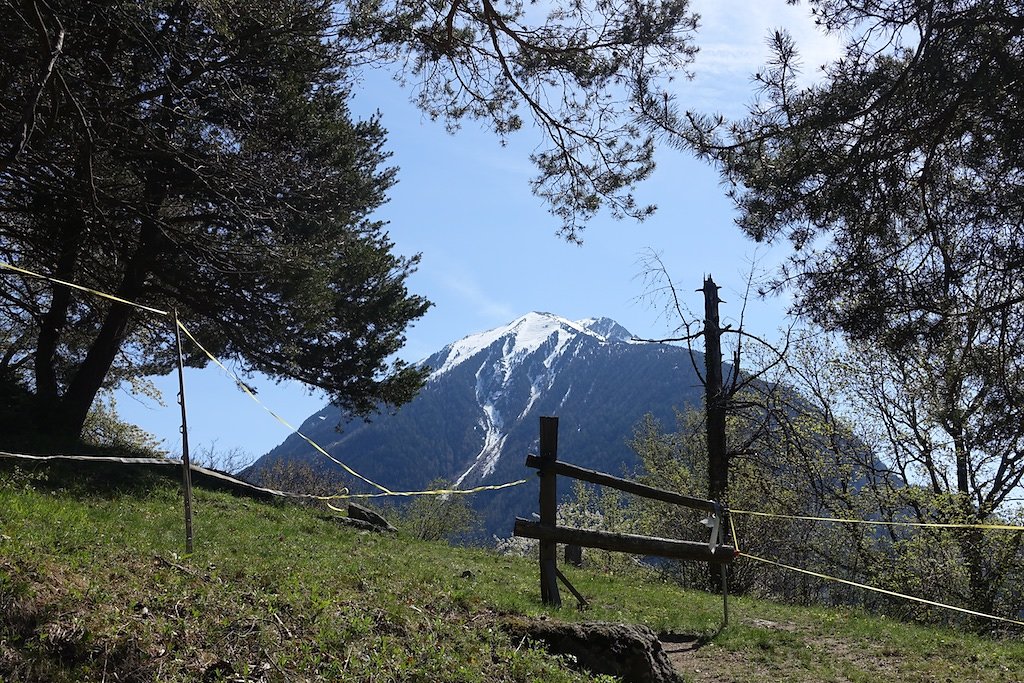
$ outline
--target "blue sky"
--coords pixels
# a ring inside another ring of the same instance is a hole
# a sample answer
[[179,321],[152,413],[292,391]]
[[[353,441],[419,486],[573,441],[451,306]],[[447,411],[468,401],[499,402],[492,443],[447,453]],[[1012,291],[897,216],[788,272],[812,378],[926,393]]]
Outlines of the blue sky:
[[[547,311],[572,319],[596,316],[612,317],[639,337],[664,337],[679,323],[644,299],[642,255],[656,251],[694,311],[703,306],[696,291],[707,272],[722,286],[723,318],[737,317],[746,279],[755,260],[763,271],[778,262],[785,249],[768,250],[745,239],[733,224],[733,212],[713,169],[672,148],[659,149],[655,175],[639,188],[638,200],[659,205],[656,215],[641,223],[599,215],[584,232],[582,247],[556,237],[557,221],[531,193],[528,183],[534,172],[527,156],[541,141],[528,126],[502,147],[496,137],[471,121],[453,136],[408,103],[409,96],[385,72],[370,72],[356,90],[353,111],[361,116],[380,110],[400,179],[377,216],[385,221],[398,254],[422,254],[422,263],[408,286],[435,304],[409,331],[402,357],[413,362],[468,334],[500,326],[531,310]],[[818,34],[804,6],[788,6],[784,0],[694,0],[693,7],[702,17],[694,81],[677,81],[678,95],[689,109],[740,115],[754,94],[750,76],[766,59],[768,31],[785,26],[798,40],[809,80],[818,66],[838,54],[838,41]],[[213,451],[251,461],[282,441],[289,433],[214,366],[185,374],[192,453]],[[181,454],[176,377],[152,378],[164,395],[165,407],[121,393],[117,397],[119,414],[156,435],[173,454]],[[258,377],[253,379],[261,400],[295,426],[324,405],[325,398],[295,383],[275,384]],[[751,301],[746,322],[751,332],[768,336],[783,323],[785,301]]]

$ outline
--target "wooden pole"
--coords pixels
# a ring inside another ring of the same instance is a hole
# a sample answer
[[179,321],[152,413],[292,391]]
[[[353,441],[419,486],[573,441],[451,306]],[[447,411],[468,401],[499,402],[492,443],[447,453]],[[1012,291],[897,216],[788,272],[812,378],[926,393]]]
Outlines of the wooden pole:
[[733,546],[719,545],[712,548],[708,543],[619,533],[587,530],[561,526],[557,527],[550,527],[521,518],[516,518],[514,525],[514,535],[520,537],[537,538],[543,543],[547,541],[553,543],[574,544],[586,547],[638,555],[649,555],[675,559],[711,562],[717,564],[731,564],[737,555]]
[[720,564],[720,578],[722,587],[723,605],[723,626],[728,626],[729,620],[728,595],[728,586],[727,569],[725,564]]
[[[557,461],[546,465],[557,474],[604,486],[647,498],[713,513],[718,511],[719,507],[714,501],[701,499],[683,495],[676,492],[650,486],[586,468],[562,461]],[[527,455],[526,466],[540,469],[544,464],[538,456]]]
[[[549,529],[555,529],[557,522],[557,474],[552,466],[557,460],[558,426],[558,417],[540,417],[540,466],[538,474],[540,478],[539,511],[539,525]],[[541,539],[539,545],[539,562],[542,603],[561,607],[557,573],[557,545],[556,541]]]
[[192,495],[192,488],[189,451],[183,365],[183,359],[177,312],[175,308],[173,312],[174,332],[177,351],[177,364],[179,384],[178,400],[181,408],[182,460],[182,475],[184,499],[185,531],[185,539],[186,553],[190,555],[193,551]]
[[[728,483],[728,455],[726,449],[726,408],[723,390],[723,379],[720,324],[718,287],[709,274],[702,287],[705,305],[705,368],[706,372],[705,387],[706,433],[709,471],[708,498],[723,505],[727,505]],[[712,588],[721,591],[725,589],[721,573],[713,564],[709,564],[709,577]],[[719,524],[726,525],[728,519],[721,519]]]

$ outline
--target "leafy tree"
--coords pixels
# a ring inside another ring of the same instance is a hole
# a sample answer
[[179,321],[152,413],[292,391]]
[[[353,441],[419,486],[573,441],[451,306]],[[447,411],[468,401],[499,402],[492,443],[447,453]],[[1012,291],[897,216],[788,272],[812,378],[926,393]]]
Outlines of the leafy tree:
[[[911,382],[917,371],[905,358],[896,361],[883,350],[869,346],[851,348],[821,334],[795,333],[784,366],[777,366],[734,401],[730,435],[741,506],[770,512],[901,523],[1016,523],[1021,514],[1010,507],[981,519],[955,490],[955,449],[931,421],[929,405],[936,400],[929,385]],[[777,557],[780,552],[824,573],[995,614],[1014,615],[1017,608],[1016,590],[1024,569],[1021,533],[975,529],[919,528],[887,525],[795,523],[774,523],[755,532],[755,542]],[[887,605],[885,599],[833,586],[817,595],[832,600],[885,604],[887,610],[926,620],[945,619],[950,614],[904,603]],[[997,458],[978,462],[978,483],[998,478]]]
[[[811,405],[794,401],[795,393],[789,390],[774,391],[763,385],[764,393],[745,392],[736,398],[726,427],[730,451],[730,508],[780,515],[836,515],[864,517],[854,482],[861,475],[841,428],[820,415]],[[742,551],[761,557],[778,558],[809,568],[860,580],[866,579],[863,562],[871,552],[862,528],[826,528],[788,519],[737,514],[731,516]],[[638,425],[631,443],[642,464],[641,479],[651,485],[701,497],[706,487],[708,458],[702,414],[691,411],[679,414],[675,429],[667,430],[649,418]],[[781,597],[799,602],[850,601],[847,593],[751,562],[735,563],[729,579],[730,591]],[[643,520],[644,532],[667,537],[695,539],[706,538],[709,530],[699,522],[701,515],[647,499],[630,501],[634,516]],[[707,573],[701,566],[683,563],[676,566],[677,580],[690,585],[707,586]]]
[[[395,510],[399,517],[398,526],[416,539],[434,541],[469,541],[480,530],[482,518],[471,506],[467,496],[461,495],[440,496],[436,495],[414,497],[395,506]],[[437,490],[451,487],[451,483],[440,479],[434,479],[427,486],[427,490]]]
[[141,457],[164,457],[168,454],[161,441],[149,433],[135,425],[125,422],[118,417],[116,399],[112,393],[100,394],[90,410],[85,421],[82,434],[83,443],[116,455],[137,455]]
[[[277,460],[270,467],[257,473],[253,481],[257,485],[283,492],[321,496],[330,496],[339,494],[344,488],[344,484],[335,472],[326,473],[304,462]],[[244,458],[237,452],[218,452],[212,446],[204,453],[199,453],[199,460],[204,466],[225,471],[237,471]],[[323,501],[310,498],[291,499],[305,506],[324,508]]]
[[[755,240],[790,240],[794,253],[774,284],[795,291],[795,310],[831,331],[841,332],[872,371],[857,374],[880,420],[908,440],[889,452],[894,467],[908,467],[911,481],[958,500],[958,506],[939,505],[951,519],[981,521],[1000,511],[1024,478],[1024,422],[1021,417],[1024,346],[1024,284],[1019,275],[1024,256],[1024,161],[1019,140],[1024,103],[1019,85],[1024,66],[1024,16],[1019,3],[1002,0],[899,0],[867,1],[811,0],[810,6],[824,30],[850,37],[843,58],[825,66],[820,83],[802,86],[797,46],[782,32],[773,36],[774,60],[757,76],[763,92],[745,120],[727,123],[721,117],[687,114],[649,102],[646,111],[678,144],[690,147],[717,163],[739,211],[738,225]],[[976,605],[992,604],[979,539],[963,540]]]
[[[985,429],[997,412],[987,413],[983,402],[976,400],[969,385],[949,386],[934,380],[957,368],[946,356],[932,356],[913,352],[895,355],[884,349],[864,344],[841,350],[814,347],[815,368],[804,362],[800,373],[822,389],[817,395],[820,405],[829,405],[834,413],[845,414],[862,442],[870,444],[873,456],[893,471],[891,475],[878,468],[866,468],[860,502],[871,518],[929,523],[1018,523],[1022,511],[1007,480],[1016,476],[1016,460],[1020,447],[1018,429],[1000,427],[995,435]],[[1024,566],[1024,534],[1001,531],[931,529],[916,535],[888,530],[890,564],[877,563],[876,572],[898,585],[915,578],[939,600],[999,614],[1016,614],[1014,592]],[[949,429],[953,419],[962,420],[963,433]],[[915,585],[905,586],[896,590],[913,590]],[[960,481],[964,467],[966,483]]]
[[[387,360],[401,345],[405,326],[425,312],[428,302],[407,292],[404,282],[418,259],[396,257],[382,225],[368,218],[394,180],[394,169],[382,168],[384,133],[375,119],[353,123],[346,107],[347,92],[341,84],[342,47],[329,37],[331,4],[270,0],[242,3],[132,2],[1,4],[4,38],[0,52],[0,128],[14,142],[0,169],[0,259],[162,309],[175,307],[212,351],[276,377],[292,377],[329,392],[333,400],[359,414],[408,400],[421,384],[424,371]],[[7,272],[0,307],[5,329],[4,374],[33,388],[44,425],[57,434],[78,436],[97,391],[126,377],[168,370],[172,362],[167,320]],[[191,363],[206,361],[194,352]]]

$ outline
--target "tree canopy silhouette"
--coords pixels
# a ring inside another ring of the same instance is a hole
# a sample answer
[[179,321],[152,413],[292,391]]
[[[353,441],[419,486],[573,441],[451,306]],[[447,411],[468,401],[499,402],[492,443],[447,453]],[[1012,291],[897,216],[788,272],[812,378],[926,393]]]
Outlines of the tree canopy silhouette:
[[[338,45],[323,39],[329,26],[329,4],[276,1],[237,3],[133,2],[0,5],[6,40],[0,46],[0,129],[13,132],[0,175],[0,259],[156,307],[176,308],[213,352],[241,360],[245,367],[322,388],[338,403],[363,415],[382,403],[402,403],[416,393],[423,372],[388,358],[401,347],[405,326],[425,312],[429,303],[407,291],[405,281],[418,259],[396,257],[382,225],[369,217],[394,181],[394,170],[385,167],[384,132],[376,120],[352,121],[340,79]],[[2,371],[6,379],[32,388],[44,424],[54,433],[77,436],[98,389],[132,375],[168,371],[173,359],[166,322],[125,305],[81,295],[31,278],[5,273],[0,305],[5,333]]]
[[[346,105],[354,69],[385,63],[395,66],[420,107],[454,129],[465,119],[485,119],[502,138],[532,120],[549,141],[533,155],[539,169],[534,184],[572,240],[602,205],[621,215],[645,216],[651,208],[636,206],[630,189],[652,170],[653,139],[638,124],[632,111],[640,92],[684,68],[695,52],[689,40],[697,22],[684,0],[636,0],[558,3],[545,10],[492,0],[453,0],[449,3],[275,0],[116,0],[96,4],[54,0],[11,0],[0,7],[0,260],[157,307],[176,308],[213,351],[277,378],[291,377],[320,388],[353,413],[367,414],[382,403],[399,404],[411,397],[424,379],[421,370],[388,359],[402,345],[405,327],[425,312],[429,303],[407,291],[405,283],[419,257],[396,257],[383,226],[371,218],[396,176],[385,164],[384,133],[376,118],[353,122]],[[30,390],[49,429],[76,435],[98,390],[128,377],[168,370],[172,357],[162,323],[121,304],[89,298],[5,271],[0,299],[0,376],[13,403]]]

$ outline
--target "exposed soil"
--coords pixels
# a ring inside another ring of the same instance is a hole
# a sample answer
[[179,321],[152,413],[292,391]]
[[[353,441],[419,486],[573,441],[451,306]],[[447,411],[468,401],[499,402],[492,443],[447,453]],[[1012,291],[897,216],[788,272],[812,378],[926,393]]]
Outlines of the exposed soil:
[[[799,660],[787,661],[772,657],[751,657],[749,652],[737,653],[715,645],[708,637],[700,638],[692,635],[664,633],[658,636],[675,670],[685,681],[697,683],[743,683],[756,680],[781,680],[806,681],[807,667]],[[815,637],[813,643],[805,646],[809,658],[830,660],[835,663],[846,662],[856,665],[856,669],[876,675],[879,682],[900,680],[899,668],[891,657],[866,651],[855,643],[836,637]],[[743,625],[771,632],[810,636],[810,632],[791,622],[777,622],[756,618],[742,621]],[[832,680],[843,681],[849,680],[841,676]]]

